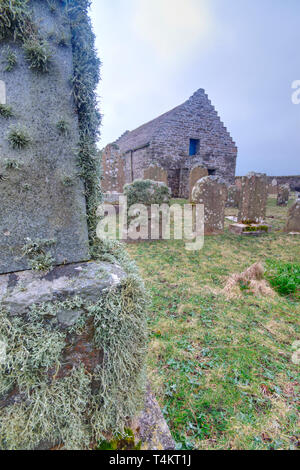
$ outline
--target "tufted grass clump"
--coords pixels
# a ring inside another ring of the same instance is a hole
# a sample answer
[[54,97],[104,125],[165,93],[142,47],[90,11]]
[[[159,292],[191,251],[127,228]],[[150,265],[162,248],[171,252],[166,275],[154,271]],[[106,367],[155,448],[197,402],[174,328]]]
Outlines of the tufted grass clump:
[[6,158],[4,161],[4,165],[6,170],[20,170],[22,165],[21,164],[18,160],[13,159],[9,158]]
[[65,135],[69,134],[70,128],[69,123],[64,119],[62,119],[57,122],[56,126],[60,135],[67,136]]
[[6,119],[13,117],[13,112],[12,107],[7,105],[3,104],[0,103],[0,116]]
[[4,58],[5,57],[3,61],[6,65],[4,69],[5,72],[10,72],[16,67],[17,63],[17,56],[15,52],[14,52],[8,47],[4,54]]
[[29,4],[28,0],[1,0],[0,7],[0,40],[9,39],[11,38],[15,40],[19,39],[23,41],[24,39],[29,37],[36,33],[36,28],[32,20],[29,8]]
[[56,241],[52,239],[50,240],[46,240],[38,239],[33,241],[29,238],[27,238],[22,250],[23,256],[26,256],[29,260],[29,264],[34,271],[38,271],[47,272],[51,270],[55,261],[51,254],[48,250],[55,245]]
[[52,55],[49,45],[47,41],[36,38],[30,38],[24,42],[23,48],[24,48],[26,58],[29,63],[29,68],[38,72],[45,73],[49,71],[49,67]]
[[13,149],[23,149],[29,146],[31,142],[31,139],[25,129],[21,127],[14,127],[16,128],[11,128],[8,134],[8,140]]

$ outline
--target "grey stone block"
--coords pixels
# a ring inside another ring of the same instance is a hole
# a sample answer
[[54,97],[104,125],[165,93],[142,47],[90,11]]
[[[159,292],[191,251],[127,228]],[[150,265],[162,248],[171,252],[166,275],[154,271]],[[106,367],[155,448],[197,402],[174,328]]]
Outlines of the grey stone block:
[[[88,303],[94,303],[98,301],[102,291],[117,285],[127,276],[120,266],[102,262],[86,262],[59,266],[55,268],[48,274],[42,274],[31,271],[26,271],[9,274],[0,275],[0,301],[3,307],[12,315],[21,315],[26,313],[31,305],[48,302],[62,301],[77,296],[81,298]],[[58,320],[66,326],[73,323],[78,312],[74,311],[70,312],[65,311],[58,314]]]

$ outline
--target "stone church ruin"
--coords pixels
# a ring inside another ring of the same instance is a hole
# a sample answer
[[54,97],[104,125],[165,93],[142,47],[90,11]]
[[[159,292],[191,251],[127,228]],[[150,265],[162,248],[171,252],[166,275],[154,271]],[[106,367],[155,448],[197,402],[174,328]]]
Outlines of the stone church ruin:
[[119,139],[105,148],[102,153],[103,179],[103,191],[114,191],[122,193],[124,185],[132,182],[137,179],[144,179],[149,167],[154,165],[159,167],[167,173],[168,185],[171,189],[173,197],[189,198],[192,190],[189,185],[192,170],[196,167],[202,167],[207,170],[207,175],[221,177],[227,182],[233,185],[235,177],[237,153],[237,147],[203,89],[199,89],[187,101],[168,112],[130,132],[126,131]]

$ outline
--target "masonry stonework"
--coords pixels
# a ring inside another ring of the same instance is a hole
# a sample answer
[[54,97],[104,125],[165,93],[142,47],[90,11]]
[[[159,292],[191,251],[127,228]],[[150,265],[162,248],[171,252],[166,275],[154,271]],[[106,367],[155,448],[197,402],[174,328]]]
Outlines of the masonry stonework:
[[[237,148],[229,133],[216,112],[204,90],[200,89],[186,102],[152,121],[141,126],[132,132],[126,131],[115,143],[119,148],[119,156],[124,160],[125,178],[125,183],[144,178],[144,170],[154,164],[160,166],[168,172],[168,184],[171,188],[173,197],[189,198],[189,179],[191,170],[196,166],[202,165],[207,168],[208,174],[219,176],[229,183],[234,183],[237,153]],[[105,159],[113,159],[117,162],[118,157],[113,155],[106,147],[103,153],[103,165],[106,165]],[[111,184],[108,174],[103,176],[108,179],[104,184],[108,188]]]

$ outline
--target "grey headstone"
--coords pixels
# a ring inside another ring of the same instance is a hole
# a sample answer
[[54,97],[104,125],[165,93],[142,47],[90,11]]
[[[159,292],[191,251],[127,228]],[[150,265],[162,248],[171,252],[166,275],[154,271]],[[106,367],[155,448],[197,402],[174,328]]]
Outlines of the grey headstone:
[[[9,46],[17,57],[17,65],[11,72],[5,72],[5,63],[0,63],[0,101],[4,102],[5,96],[4,80],[6,87],[6,104],[12,107],[14,118],[6,119],[0,116],[0,195],[1,201],[0,224],[0,273],[18,271],[29,268],[28,261],[21,253],[26,239],[54,239],[56,242],[51,251],[56,263],[83,261],[89,259],[88,246],[88,233],[86,217],[86,205],[83,181],[78,177],[77,154],[76,146],[79,141],[78,119],[73,101],[70,80],[73,74],[72,47],[59,47],[55,41],[50,42],[53,55],[48,73],[40,73],[30,70],[20,43],[11,41],[2,41],[0,45],[0,53]],[[66,37],[70,37],[70,26],[64,22],[63,9],[57,7],[55,16],[51,13],[47,3],[35,0],[31,2],[39,28],[45,38],[54,31],[58,31]],[[27,148],[13,149],[9,143],[7,137],[10,129],[19,126],[27,131],[31,141]],[[68,122],[69,130],[68,135],[60,135],[56,124],[61,120]],[[8,168],[7,163],[10,159],[17,163],[17,168]]]

